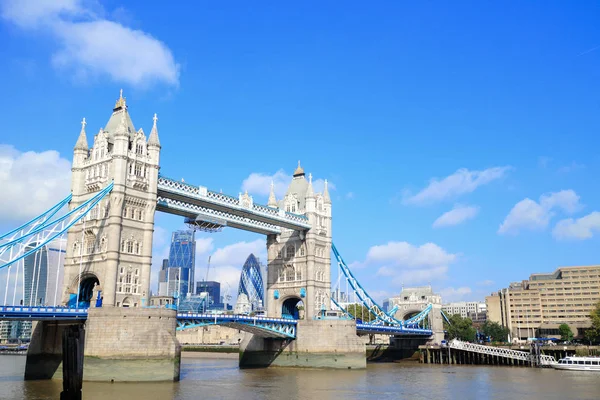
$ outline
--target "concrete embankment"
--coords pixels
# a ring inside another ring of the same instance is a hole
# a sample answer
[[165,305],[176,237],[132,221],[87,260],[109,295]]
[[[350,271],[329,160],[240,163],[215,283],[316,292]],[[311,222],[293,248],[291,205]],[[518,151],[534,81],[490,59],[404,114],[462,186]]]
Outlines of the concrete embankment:
[[181,358],[186,358],[218,359],[239,359],[239,346],[215,345],[201,346],[203,345],[196,346],[186,345],[188,346],[182,346]]

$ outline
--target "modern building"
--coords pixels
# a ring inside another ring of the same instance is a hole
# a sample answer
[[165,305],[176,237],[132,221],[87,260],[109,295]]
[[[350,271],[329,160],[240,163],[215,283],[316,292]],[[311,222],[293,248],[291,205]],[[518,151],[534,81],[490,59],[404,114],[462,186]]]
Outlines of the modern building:
[[243,265],[240,277],[238,292],[238,300],[241,298],[240,295],[245,295],[250,307],[250,311],[255,311],[264,308],[264,282],[260,263],[258,259],[254,254],[250,254]]
[[480,313],[485,313],[486,307],[485,303],[479,302],[467,302],[464,301],[460,302],[453,302],[442,305],[442,309],[446,315],[450,316],[453,315],[459,315],[464,318],[469,317],[469,313],[475,314]]
[[208,297],[208,301],[209,305],[211,304],[220,303],[221,297],[220,291],[221,287],[220,282],[212,281],[200,281],[196,283],[196,295],[201,295],[204,293],[206,293]]
[[[57,305],[61,303],[61,295],[60,288],[62,287],[63,279],[64,262],[66,251],[66,240],[56,240],[43,247],[38,251],[24,258],[24,281],[29,283],[24,285],[24,297],[22,300],[22,305]],[[29,246],[28,249],[33,249],[36,245],[35,243]]]
[[179,278],[178,290],[181,296],[187,295],[189,293],[193,293],[194,288],[193,284],[195,281],[195,232],[192,230],[173,231],[169,254],[168,263],[169,268],[179,268]]
[[591,324],[590,313],[600,300],[600,265],[589,266],[561,267],[549,274],[532,274],[529,279],[521,282],[515,282],[486,298],[488,320],[498,322],[509,329],[513,338],[518,339],[524,339],[543,336],[550,337],[559,337],[558,328],[561,324],[565,323],[569,325],[576,337],[581,337],[584,331]]

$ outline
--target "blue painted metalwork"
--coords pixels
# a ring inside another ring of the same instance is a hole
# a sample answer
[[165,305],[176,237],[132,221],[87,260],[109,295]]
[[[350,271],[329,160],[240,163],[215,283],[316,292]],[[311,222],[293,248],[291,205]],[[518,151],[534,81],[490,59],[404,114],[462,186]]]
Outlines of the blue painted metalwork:
[[382,307],[379,306],[375,301],[365,290],[356,279],[342,258],[336,247],[332,243],[332,249],[340,267],[348,282],[364,306],[379,320],[390,325],[402,326],[403,322],[396,319],[384,312]]
[[441,310],[441,314],[445,321],[449,324],[451,324],[450,320],[449,319],[445,313],[444,314],[443,310]]
[[402,326],[388,326],[379,324],[365,323],[356,323],[357,334],[377,334],[400,335],[432,336],[433,332],[431,329],[414,328]]
[[300,294],[301,298],[305,298],[306,296],[306,290],[305,288],[301,288],[300,290]]
[[289,339],[295,339],[296,335],[296,331],[297,321],[292,319],[276,318],[272,318],[261,316],[228,315],[220,314],[207,314],[177,313],[177,330],[181,330],[212,325],[218,325],[225,326],[249,332],[262,337]]
[[18,306],[0,306],[0,320],[79,320],[83,320],[87,319],[88,311],[87,309],[77,308],[55,307],[40,307]]
[[[60,236],[66,233],[68,229],[80,220],[92,210],[106,195],[112,191],[114,183],[112,181],[108,186],[80,205],[65,215],[55,220],[50,220],[46,219],[43,223],[25,234],[2,244],[0,250],[0,255],[6,253],[7,249],[18,245],[30,250],[18,253],[19,255],[4,262],[0,261],[0,269],[7,267],[36,252]],[[43,239],[39,239],[29,243],[25,240],[43,231],[47,231],[46,235]],[[49,214],[54,215],[65,203],[66,198],[44,214]]]

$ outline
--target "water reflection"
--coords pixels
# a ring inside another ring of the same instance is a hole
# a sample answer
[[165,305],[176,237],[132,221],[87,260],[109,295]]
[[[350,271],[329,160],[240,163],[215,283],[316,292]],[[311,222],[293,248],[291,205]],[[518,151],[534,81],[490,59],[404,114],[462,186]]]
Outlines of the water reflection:
[[[362,399],[369,400],[386,398],[437,399],[518,399],[523,398],[538,400],[575,398],[580,399],[597,399],[600,392],[600,374],[512,367],[447,366],[408,364],[370,364],[367,370],[340,370],[261,369],[239,370],[236,359],[199,359],[183,358],[182,363],[182,381],[177,383],[84,383],[84,396],[86,400],[107,399],[114,400],[159,399],[172,400],[210,399],[279,400],[283,399],[316,400]],[[25,356],[0,356],[0,399],[58,399],[62,387],[61,381],[22,381]]]

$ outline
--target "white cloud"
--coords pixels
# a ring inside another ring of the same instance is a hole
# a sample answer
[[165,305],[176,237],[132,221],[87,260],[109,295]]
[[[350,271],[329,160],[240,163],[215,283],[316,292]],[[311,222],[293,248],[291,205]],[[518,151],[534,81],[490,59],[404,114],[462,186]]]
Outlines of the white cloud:
[[[251,173],[242,183],[241,191],[246,191],[250,194],[264,196],[268,196],[270,192],[271,182],[274,184],[274,190],[277,200],[279,200],[283,198],[293,177],[285,172],[283,169],[281,169],[271,175],[263,173]],[[313,190],[317,193],[321,193],[324,188],[324,179],[313,179]],[[336,185],[331,182],[328,182],[328,190],[332,191],[336,189]]]
[[471,288],[467,287],[461,287],[457,288],[451,287],[440,289],[439,293],[441,296],[444,303],[462,300],[468,295],[472,293]]
[[475,218],[479,211],[479,207],[473,206],[459,206],[457,205],[451,210],[445,213],[436,219],[433,224],[433,228],[437,228],[457,225],[470,219]]
[[445,279],[448,269],[448,265],[456,261],[459,255],[450,253],[433,243],[427,243],[420,246],[416,246],[406,242],[388,242],[387,244],[374,246],[370,248],[364,262],[350,264],[354,266],[370,266],[377,267],[376,276],[391,278],[392,283],[397,285],[408,284],[425,283],[429,281]]
[[274,174],[270,175],[262,173],[252,173],[242,182],[242,191],[247,191],[252,194],[265,196],[269,196],[271,182],[273,182],[275,194],[277,199],[281,199],[285,194],[292,179],[292,176],[285,173],[283,169],[281,169]]
[[477,285],[482,286],[490,286],[494,284],[494,281],[492,280],[485,280],[478,282]]
[[356,195],[352,192],[348,192],[346,195],[346,198],[349,199],[353,199],[355,196]]
[[513,207],[499,228],[498,234],[511,233],[517,233],[520,229],[537,230],[541,230],[546,228],[555,214],[555,210],[559,209],[567,213],[574,213],[582,207],[579,201],[580,197],[572,190],[561,190],[563,191],[541,195],[539,203],[528,198],[520,201]]
[[569,218],[559,221],[553,229],[553,236],[558,239],[568,239],[583,240],[592,238],[595,232],[600,232],[600,212],[595,211],[583,217],[576,219]]
[[114,81],[128,83],[135,86],[147,86],[155,81],[177,86],[179,81],[179,66],[175,61],[170,49],[162,42],[145,32],[129,28],[117,22],[100,17],[90,3],[82,0],[7,0],[2,5],[2,17],[25,30],[32,30],[39,33],[52,35],[58,48],[53,55],[52,60],[55,66],[73,71],[75,76],[83,79],[93,76],[108,76]]
[[22,221],[38,215],[51,207],[70,193],[71,175],[71,162],[61,157],[59,153],[53,150],[41,152],[20,152],[11,145],[0,145],[0,188],[2,188],[2,196],[0,196],[0,221]]
[[478,187],[502,178],[513,168],[508,166],[502,167],[495,167],[480,171],[473,171],[463,168],[458,170],[454,173],[442,179],[435,178],[431,179],[429,185],[415,195],[411,195],[408,191],[404,193],[404,204],[426,204],[445,200],[450,198],[454,198],[464,194],[473,192]]

